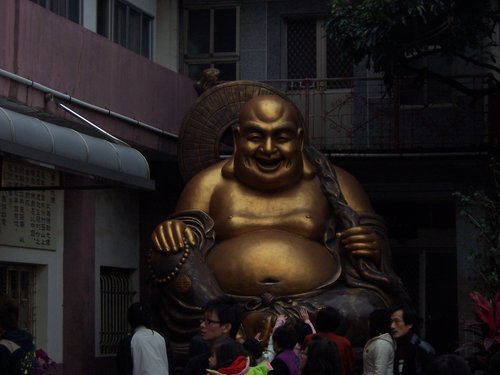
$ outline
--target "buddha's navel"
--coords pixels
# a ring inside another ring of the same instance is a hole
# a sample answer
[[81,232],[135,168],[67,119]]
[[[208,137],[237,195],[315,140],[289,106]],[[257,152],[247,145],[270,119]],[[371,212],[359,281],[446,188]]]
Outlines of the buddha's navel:
[[267,292],[277,295],[284,295],[305,292],[316,288],[329,281],[333,282],[339,277],[341,269],[340,263],[335,255],[329,252],[323,244],[288,231],[272,229],[261,229],[221,241],[211,249],[207,256],[207,263],[225,292],[238,295],[257,295]]

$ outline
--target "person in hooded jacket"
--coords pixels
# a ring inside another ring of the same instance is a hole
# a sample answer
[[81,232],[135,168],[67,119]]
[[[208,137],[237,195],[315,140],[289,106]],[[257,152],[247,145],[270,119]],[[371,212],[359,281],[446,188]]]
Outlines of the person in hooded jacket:
[[370,338],[366,343],[363,350],[363,375],[393,375],[394,360],[395,354],[395,343],[390,333],[390,315],[391,311],[388,309],[381,309],[372,311],[369,317],[369,334]]
[[30,375],[35,373],[35,347],[32,335],[28,332],[18,328],[18,323],[19,309],[17,303],[12,299],[5,297],[0,300],[0,374],[5,375]]

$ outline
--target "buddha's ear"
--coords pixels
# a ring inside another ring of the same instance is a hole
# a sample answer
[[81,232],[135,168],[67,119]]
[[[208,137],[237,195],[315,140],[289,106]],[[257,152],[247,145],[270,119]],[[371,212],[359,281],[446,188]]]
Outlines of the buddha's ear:
[[303,177],[308,180],[314,178],[315,176],[315,172],[311,164],[304,155],[303,158]]
[[222,167],[222,168],[221,172],[223,177],[228,178],[233,178],[234,176],[234,157],[231,157]]
[[297,132],[297,137],[300,143],[301,147],[302,151],[304,147],[304,131],[302,127],[298,127]]
[[234,127],[233,128],[233,156],[236,152],[237,148],[237,139],[240,135],[240,128],[239,124]]
[[223,177],[230,178],[234,177],[234,156],[237,148],[237,144],[236,140],[239,135],[239,126],[237,126],[233,128],[233,154],[229,160],[223,165],[222,170],[221,172]]
[[299,128],[298,131],[298,138],[300,142],[303,164],[303,177],[306,179],[311,179],[315,176],[315,172],[311,164],[308,160],[304,153],[304,149],[305,139],[304,132],[303,128]]

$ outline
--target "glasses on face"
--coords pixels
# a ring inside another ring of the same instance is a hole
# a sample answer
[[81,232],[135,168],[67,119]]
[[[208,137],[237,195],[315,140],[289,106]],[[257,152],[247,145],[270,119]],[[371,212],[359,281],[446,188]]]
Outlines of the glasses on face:
[[200,324],[203,323],[205,323],[205,325],[214,324],[220,324],[221,322],[219,321],[210,319],[205,317],[205,318],[200,319]]

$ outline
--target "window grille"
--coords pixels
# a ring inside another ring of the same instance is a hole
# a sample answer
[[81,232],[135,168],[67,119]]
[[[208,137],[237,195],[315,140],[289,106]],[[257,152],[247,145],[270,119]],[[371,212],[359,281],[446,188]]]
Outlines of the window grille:
[[239,44],[239,7],[230,7],[228,8],[205,8],[187,9],[185,12],[185,30],[184,34],[185,42],[185,53],[184,57],[185,71],[191,79],[199,79],[202,75],[203,70],[209,68],[216,68],[220,70],[219,80],[223,81],[236,80],[238,76]]
[[287,20],[287,79],[294,79],[317,78],[317,66],[316,23],[316,19],[308,18],[306,19],[291,19]]
[[[339,47],[335,44],[333,39],[325,36],[326,40],[326,60],[327,78],[348,78],[353,77],[353,60],[343,55]],[[328,82],[328,88],[331,89],[349,88],[353,86],[353,82],[350,80],[338,80],[340,81]]]
[[97,33],[110,39],[124,47],[137,53],[147,58],[151,58],[152,52],[152,28],[153,18],[138,8],[125,1],[119,0],[99,0],[97,4]]
[[81,22],[80,16],[81,14],[81,5],[80,0],[30,0],[35,3],[41,6],[48,9],[53,12],[74,22],[80,24]]
[[129,332],[129,328],[127,320],[127,310],[133,300],[134,292],[132,289],[131,270],[106,267],[101,267],[100,278],[101,315],[100,338],[100,354],[116,354],[119,343]]
[[36,288],[35,279],[36,281],[36,267],[28,265],[17,265],[0,263],[0,294],[8,296],[16,301],[19,307],[19,319],[18,324],[19,328],[30,332],[35,339],[36,333],[35,329],[36,325],[36,310],[35,306]]
[[[286,20],[287,36],[286,54],[287,58],[287,79],[308,79],[341,78],[352,77],[353,73],[353,64],[352,59],[344,57],[341,53],[340,49],[336,46],[332,38],[326,37],[322,19],[313,18],[291,18]],[[348,80],[329,81],[327,89],[347,88],[352,87],[352,82]],[[297,85],[301,87],[291,87],[291,89],[300,88],[304,88],[302,83]]]

